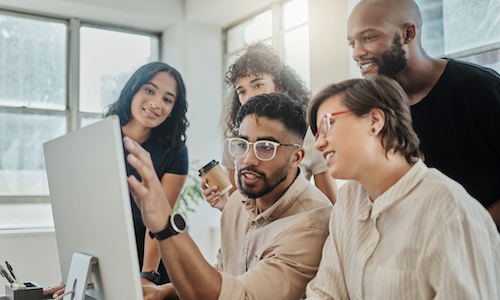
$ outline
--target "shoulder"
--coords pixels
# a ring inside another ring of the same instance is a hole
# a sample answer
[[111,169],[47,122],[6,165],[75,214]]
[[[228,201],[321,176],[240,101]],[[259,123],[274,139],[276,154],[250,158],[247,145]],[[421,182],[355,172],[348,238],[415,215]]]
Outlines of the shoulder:
[[350,206],[349,202],[350,203],[351,203],[361,196],[366,194],[366,190],[363,187],[358,181],[352,180],[347,180],[339,189],[338,194],[338,198],[336,202],[336,207],[338,203],[339,204],[341,204],[337,206]]
[[432,216],[429,220],[435,220],[441,223],[445,223],[453,220],[461,222],[465,221],[470,222],[476,222],[486,224],[490,221],[492,222],[491,217],[485,208],[481,205],[479,201],[472,197],[461,184],[450,178],[435,168],[429,168],[427,174],[423,179],[419,185],[417,185],[414,192],[417,196],[422,201],[421,205],[428,216]]
[[302,192],[295,201],[288,214],[297,218],[293,228],[297,230],[301,228],[315,228],[324,231],[328,231],[328,225],[331,211],[333,206],[328,198],[316,187],[308,181],[306,181],[306,185]]
[[449,70],[449,74],[452,76],[469,80],[479,83],[486,81],[485,83],[493,83],[500,84],[500,76],[495,70],[472,63],[448,58],[448,62],[447,69]]

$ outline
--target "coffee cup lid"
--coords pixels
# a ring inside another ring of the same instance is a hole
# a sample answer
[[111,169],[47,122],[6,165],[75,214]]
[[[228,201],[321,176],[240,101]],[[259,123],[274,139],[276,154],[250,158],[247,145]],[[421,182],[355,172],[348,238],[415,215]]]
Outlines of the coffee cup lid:
[[215,166],[219,163],[218,162],[214,160],[211,161],[203,167],[199,169],[199,176],[201,176],[205,174],[209,171]]

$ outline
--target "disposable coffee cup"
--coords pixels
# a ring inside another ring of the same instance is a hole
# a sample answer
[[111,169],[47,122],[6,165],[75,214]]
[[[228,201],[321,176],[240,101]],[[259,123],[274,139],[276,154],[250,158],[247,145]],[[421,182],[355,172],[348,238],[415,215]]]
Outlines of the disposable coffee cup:
[[207,179],[207,183],[209,187],[216,186],[219,188],[215,191],[217,192],[220,191],[221,195],[229,191],[233,187],[229,179],[218,162],[213,160],[199,170],[199,176],[203,179]]

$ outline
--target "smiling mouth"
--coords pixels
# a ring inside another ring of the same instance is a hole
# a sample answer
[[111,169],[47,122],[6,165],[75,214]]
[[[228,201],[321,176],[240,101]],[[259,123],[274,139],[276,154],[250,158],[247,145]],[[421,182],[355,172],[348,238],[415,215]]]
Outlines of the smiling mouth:
[[327,160],[328,161],[332,156],[333,158],[334,153],[335,152],[330,152],[325,156],[325,160]]
[[147,109],[143,108],[144,110],[144,112],[145,110],[147,114],[152,116],[154,117],[158,117],[160,116],[156,113]]
[[374,62],[370,62],[368,63],[358,63],[359,66],[361,70],[364,70],[370,67],[375,65],[375,63]]

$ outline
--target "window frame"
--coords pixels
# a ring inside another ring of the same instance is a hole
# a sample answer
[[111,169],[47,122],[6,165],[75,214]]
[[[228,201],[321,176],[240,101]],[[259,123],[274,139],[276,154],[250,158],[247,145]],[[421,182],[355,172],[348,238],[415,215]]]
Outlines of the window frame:
[[457,59],[461,59],[480,54],[486,53],[491,51],[500,50],[500,42],[490,44],[472,48],[465,50],[448,54],[443,56],[446,57]]
[[[304,22],[287,29],[284,29],[284,24],[283,17],[285,4],[294,0],[284,0],[273,3],[269,6],[231,24],[223,28],[223,62],[226,62],[227,58],[240,52],[245,48],[243,47],[239,48],[229,53],[227,51],[227,34],[229,30],[249,20],[250,20],[263,13],[270,10],[272,14],[273,23],[272,36],[264,41],[271,40],[272,47],[281,55],[279,56],[284,57],[284,38],[285,34],[298,28],[309,24],[309,19]],[[222,72],[226,72],[225,67]]]
[[[66,25],[67,34],[66,45],[66,93],[65,106],[64,110],[26,107],[22,106],[10,106],[0,105],[0,109],[10,112],[38,112],[64,115],[66,118],[66,133],[71,132],[81,127],[81,122],[83,117],[102,117],[102,113],[88,112],[84,112],[79,110],[80,96],[80,28],[85,27],[89,27],[113,31],[142,35],[157,38],[158,40],[158,60],[162,62],[162,37],[162,32],[160,32],[118,25],[102,22],[98,22],[71,17],[65,17],[42,13],[11,9],[0,6],[0,14],[15,17],[49,22],[60,23]],[[0,205],[7,204],[20,204],[51,203],[50,199],[50,195],[23,195],[0,195]]]

